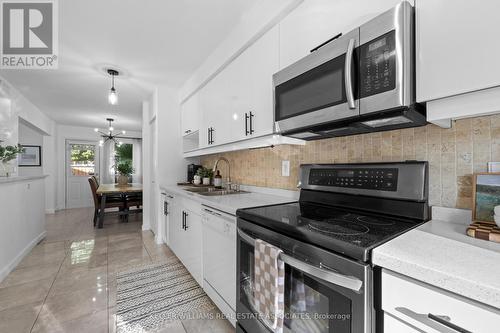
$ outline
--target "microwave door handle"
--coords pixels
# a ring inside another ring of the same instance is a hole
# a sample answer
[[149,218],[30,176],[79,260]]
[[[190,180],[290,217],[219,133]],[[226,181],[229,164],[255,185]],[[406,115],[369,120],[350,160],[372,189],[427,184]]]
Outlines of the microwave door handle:
[[355,43],[355,39],[350,39],[348,45],[345,62],[345,88],[348,106],[351,110],[356,108],[353,91],[352,84],[352,66],[353,54]]
[[[281,252],[280,258],[286,264],[312,276],[335,285],[337,285],[354,291],[359,292],[363,284],[363,282],[355,277],[344,275],[340,273],[311,265]],[[239,229],[237,229],[238,234],[244,241],[253,246],[255,246],[255,239]]]

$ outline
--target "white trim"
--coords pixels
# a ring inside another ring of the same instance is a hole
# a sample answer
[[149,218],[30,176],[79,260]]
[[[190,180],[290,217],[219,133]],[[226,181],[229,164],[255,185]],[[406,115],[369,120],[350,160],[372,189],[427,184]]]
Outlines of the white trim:
[[7,266],[2,268],[0,272],[0,282],[4,280],[16,267],[22,260],[40,241],[44,239],[46,235],[46,231],[43,231],[41,234],[36,237],[17,255]]
[[54,208],[46,208],[45,213],[48,214],[55,214],[56,209]]

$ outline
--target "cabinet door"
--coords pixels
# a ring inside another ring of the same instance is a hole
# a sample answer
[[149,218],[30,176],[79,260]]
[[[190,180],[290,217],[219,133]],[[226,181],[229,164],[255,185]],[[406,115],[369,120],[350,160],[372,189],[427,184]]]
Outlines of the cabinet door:
[[[225,132],[222,127],[223,122],[222,117],[225,113],[227,108],[226,100],[222,98],[225,90],[224,80],[222,79],[220,73],[207,83],[207,85],[200,90],[200,98],[199,102],[200,106],[202,122],[200,128],[200,147],[203,148],[222,144],[226,139],[224,138]],[[208,130],[213,129],[211,138],[213,142],[209,144],[209,137]]]
[[[342,1],[320,0],[309,0],[304,2],[295,9],[280,22],[280,68],[284,68],[295,62],[310,53],[310,50],[326,41],[339,33],[347,33],[351,30],[365,23],[371,19],[394,6],[400,2],[400,0],[382,0],[372,1],[360,0]],[[413,4],[415,1],[408,1]]]
[[500,85],[500,63],[498,59],[500,55],[500,43],[498,43],[498,33],[500,29],[500,22],[497,17],[500,10],[500,3],[496,0],[486,0],[479,2],[463,0],[452,1],[448,0],[418,0],[416,4],[416,39],[417,101],[422,102],[487,88]]
[[168,227],[169,225],[169,233],[170,247],[177,257],[181,258],[183,254],[182,253],[182,239],[183,234],[182,223],[182,210],[180,206],[178,198],[174,198],[171,202],[170,201]]
[[400,333],[417,333],[421,332],[417,330],[405,323],[387,314],[384,314],[384,322],[383,324],[384,328],[384,332],[391,333],[391,332]]
[[181,121],[182,135],[186,135],[194,132],[199,130],[199,95],[200,94],[196,93],[187,100],[181,105]]
[[[494,327],[500,327],[500,311],[491,307],[481,305],[474,301],[438,288],[383,269],[382,274],[382,310],[387,313],[422,331],[431,333],[446,332],[452,331],[449,324],[457,326],[465,330],[477,333],[490,333]],[[439,318],[445,319],[445,322],[439,322]]]
[[[219,143],[228,143],[243,140],[255,136],[260,136],[272,133],[273,129],[273,99],[272,76],[279,68],[279,27],[274,27],[260,38],[227,66],[219,75],[219,79],[224,87],[219,96],[226,103],[221,109],[218,120]],[[250,124],[250,113],[252,113],[252,124]]]
[[250,103],[248,112],[252,112],[251,126],[253,131],[252,136],[261,136],[273,133],[274,123],[274,112],[272,75],[279,70],[279,29],[277,26],[269,31],[247,50],[248,56],[253,62],[258,64],[258,66],[250,66],[249,79],[251,85],[248,91],[250,94]]
[[184,248],[182,251],[184,255],[183,263],[196,281],[201,285],[203,281],[202,268],[202,224],[200,215],[186,209],[185,226],[185,234],[182,238]]

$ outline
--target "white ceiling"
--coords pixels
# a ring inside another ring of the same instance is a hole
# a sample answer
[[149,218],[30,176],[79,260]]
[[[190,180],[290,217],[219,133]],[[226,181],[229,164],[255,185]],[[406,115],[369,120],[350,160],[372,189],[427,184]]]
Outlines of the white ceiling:
[[[154,85],[180,86],[227,35],[238,22],[245,11],[255,4],[254,0],[69,0],[59,1],[59,70],[1,70],[0,74],[4,77],[38,107],[56,121],[63,124],[96,127],[105,127],[105,118],[111,116],[116,119],[114,127],[127,130],[140,130],[142,116],[141,101],[148,97]],[[107,105],[107,95],[112,80],[99,70],[106,65],[113,65],[125,71],[127,78],[116,78],[116,87],[119,97],[119,106]]]

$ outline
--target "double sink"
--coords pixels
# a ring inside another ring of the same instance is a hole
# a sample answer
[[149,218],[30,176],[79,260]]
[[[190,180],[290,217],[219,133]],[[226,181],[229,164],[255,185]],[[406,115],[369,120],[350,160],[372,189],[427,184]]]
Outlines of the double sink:
[[214,187],[187,187],[183,189],[189,192],[196,193],[205,196],[217,196],[226,195],[239,194],[248,193],[250,192],[244,191],[240,191],[224,189],[217,189]]

